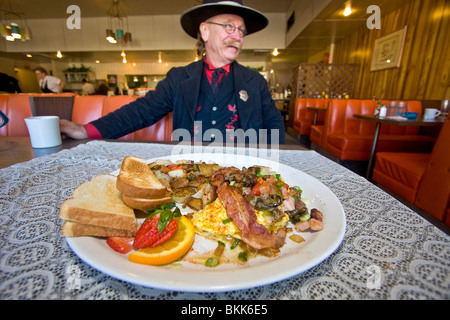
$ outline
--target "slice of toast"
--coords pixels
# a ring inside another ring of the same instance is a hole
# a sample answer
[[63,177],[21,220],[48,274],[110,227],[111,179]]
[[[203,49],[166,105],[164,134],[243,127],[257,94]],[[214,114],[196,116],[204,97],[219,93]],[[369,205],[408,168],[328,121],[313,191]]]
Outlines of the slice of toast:
[[91,236],[98,237],[123,237],[130,238],[135,237],[136,231],[116,229],[91,225],[83,224],[76,222],[66,220],[63,224],[62,229],[62,235],[69,237]]
[[130,197],[126,196],[128,195],[122,194],[122,199],[125,204],[130,207],[135,209],[142,210],[151,210],[160,205],[166,203],[173,202],[172,197],[167,197],[156,199],[138,198]]
[[143,159],[132,156],[128,156],[124,158],[121,167],[120,172],[117,178],[117,189],[125,195],[129,197],[147,199],[157,199],[169,197],[170,190],[159,181],[148,166],[148,165]]
[[81,185],[73,192],[72,198],[63,202],[60,211],[60,217],[67,220],[83,224],[107,228],[123,230],[133,232],[137,232],[137,221],[133,209],[123,203],[121,194],[116,187],[117,179],[115,176],[103,174],[95,177],[92,180]]

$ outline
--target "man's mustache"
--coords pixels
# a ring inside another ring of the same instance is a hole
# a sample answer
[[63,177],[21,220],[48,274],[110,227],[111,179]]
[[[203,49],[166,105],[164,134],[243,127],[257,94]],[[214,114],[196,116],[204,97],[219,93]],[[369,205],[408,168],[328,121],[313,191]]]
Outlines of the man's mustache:
[[225,44],[226,47],[234,47],[238,49],[239,50],[241,50],[241,43],[236,41],[227,41]]

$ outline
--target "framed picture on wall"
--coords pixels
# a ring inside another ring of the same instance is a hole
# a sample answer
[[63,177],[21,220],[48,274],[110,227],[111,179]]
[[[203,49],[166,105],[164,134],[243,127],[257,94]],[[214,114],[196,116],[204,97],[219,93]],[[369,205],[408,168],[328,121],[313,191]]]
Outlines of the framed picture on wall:
[[391,33],[376,40],[374,50],[371,67],[371,71],[375,71],[392,68],[398,68],[400,67],[407,30],[407,25],[404,28],[395,32]]

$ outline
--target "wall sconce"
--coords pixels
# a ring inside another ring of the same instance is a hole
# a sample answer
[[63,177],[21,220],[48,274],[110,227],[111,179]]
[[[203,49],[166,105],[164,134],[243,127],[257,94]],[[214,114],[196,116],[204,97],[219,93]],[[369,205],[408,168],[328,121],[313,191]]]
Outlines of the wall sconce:
[[158,63],[160,63],[161,65],[162,61],[161,56],[161,52],[159,52],[158,55]]
[[279,52],[277,48],[275,48],[272,53],[273,56],[278,56],[279,54]]
[[58,50],[56,55],[58,58],[62,58],[63,56],[60,50]]
[[14,10],[12,4],[12,0],[8,0],[8,5],[0,9],[0,36],[4,38],[8,41],[14,41],[19,40],[24,41],[31,40],[31,31],[27,24],[24,12],[18,12]]
[[[118,0],[113,0],[113,3],[107,13],[108,17],[108,27],[106,30],[106,39],[110,44],[116,44],[119,40],[123,43],[127,43],[132,41],[132,37],[130,31],[124,31],[124,19],[126,26],[127,30],[129,30],[128,19],[124,12],[121,8]],[[114,34],[114,30],[116,31]]]

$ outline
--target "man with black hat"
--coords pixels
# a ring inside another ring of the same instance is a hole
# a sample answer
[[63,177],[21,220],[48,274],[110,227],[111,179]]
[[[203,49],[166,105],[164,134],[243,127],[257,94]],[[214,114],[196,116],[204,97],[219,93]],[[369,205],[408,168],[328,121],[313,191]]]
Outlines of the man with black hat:
[[261,13],[242,4],[242,0],[229,1],[203,0],[203,4],[194,7],[185,11],[181,17],[181,24],[186,33],[198,40],[197,51],[203,55],[203,59],[183,67],[173,68],[167,74],[166,78],[159,83],[154,91],[150,91],[147,95],[111,113],[84,126],[62,120],[60,124],[62,133],[75,139],[92,138],[114,139],[155,123],[173,110],[173,140],[181,140],[227,142],[243,142],[242,137],[246,138],[245,142],[254,143],[285,143],[285,135],[283,118],[273,101],[265,79],[257,72],[241,65],[235,61],[241,50],[245,36],[265,28],[268,23],[267,18]]

